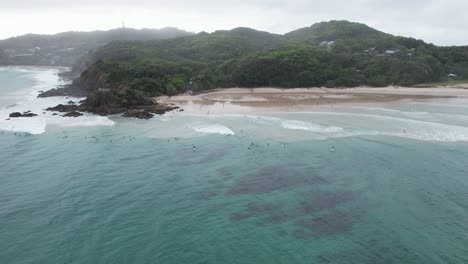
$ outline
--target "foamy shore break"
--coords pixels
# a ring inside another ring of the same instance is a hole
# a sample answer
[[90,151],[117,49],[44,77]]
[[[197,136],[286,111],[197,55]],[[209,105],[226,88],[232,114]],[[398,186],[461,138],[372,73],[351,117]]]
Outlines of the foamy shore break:
[[241,88],[219,89],[194,95],[184,94],[170,97],[166,96],[162,96],[154,98],[160,103],[165,103],[178,105],[190,113],[209,112],[221,114],[224,113],[241,113],[257,111],[259,107],[263,111],[284,111],[305,110],[317,106],[321,106],[341,104],[358,104],[388,103],[406,99],[419,100],[432,99],[468,98],[468,84],[452,87],[417,88],[405,87],[384,87],[380,88],[372,87],[364,87],[340,89],[334,88],[298,88],[290,89],[268,88]]

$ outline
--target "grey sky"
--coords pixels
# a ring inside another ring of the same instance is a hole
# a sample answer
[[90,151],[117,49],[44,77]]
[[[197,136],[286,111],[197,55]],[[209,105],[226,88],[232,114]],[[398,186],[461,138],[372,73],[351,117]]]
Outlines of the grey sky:
[[172,26],[195,32],[204,31],[210,32],[219,29],[229,29],[241,26],[245,26],[276,33],[283,33],[321,21],[334,20],[347,20],[365,23],[382,31],[397,35],[416,37],[440,45],[468,45],[468,17],[465,13],[468,8],[468,0],[319,0],[291,0],[287,1],[271,0],[236,0],[226,1],[204,0],[192,1],[170,0],[80,0],[76,1],[52,0],[0,0],[0,39],[27,33],[55,33],[73,30],[87,31],[97,29],[107,29],[119,27],[124,19],[128,27],[141,28],[158,28]]

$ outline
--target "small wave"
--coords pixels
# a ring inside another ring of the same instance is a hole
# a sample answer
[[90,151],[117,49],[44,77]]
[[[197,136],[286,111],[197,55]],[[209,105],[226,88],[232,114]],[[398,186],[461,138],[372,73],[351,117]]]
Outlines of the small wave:
[[372,111],[378,111],[385,112],[402,114],[409,115],[413,114],[422,115],[429,114],[429,112],[421,112],[405,111],[397,110],[397,109],[378,107],[360,107],[354,106],[356,107],[350,107],[353,109],[360,109]]
[[468,105],[464,104],[455,103],[453,102],[443,103],[425,102],[411,102],[410,104],[416,105],[427,106],[445,107],[450,108],[468,108]]
[[427,121],[416,120],[412,119],[396,117],[368,114],[364,114],[336,112],[303,112],[301,114],[339,116],[345,120],[353,120],[352,117],[359,118],[359,120],[353,119],[360,122],[361,126],[366,126],[365,129],[360,128],[362,135],[366,135],[366,130],[372,131],[372,135],[382,135],[402,137],[411,139],[427,141],[455,142],[464,141],[468,141],[468,127],[459,126]]
[[335,133],[343,131],[343,128],[339,127],[331,126],[325,127],[320,125],[302,121],[292,120],[286,120],[288,121],[284,121],[281,123],[282,127],[287,129],[294,130],[302,130],[314,132],[333,133]]
[[105,126],[111,126],[115,125],[115,122],[104,116],[83,115],[85,116],[77,117],[78,118],[70,117],[59,117],[55,116],[54,118],[48,118],[47,123],[47,124],[54,125],[62,127],[82,127]]
[[226,127],[219,124],[216,124],[212,125],[205,125],[192,127],[193,130],[200,133],[212,134],[231,135],[235,135],[235,133],[233,131]]

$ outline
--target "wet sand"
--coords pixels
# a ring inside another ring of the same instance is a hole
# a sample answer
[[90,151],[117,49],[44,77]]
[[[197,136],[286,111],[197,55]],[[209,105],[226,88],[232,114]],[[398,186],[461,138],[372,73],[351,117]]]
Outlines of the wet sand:
[[300,111],[320,107],[318,108],[349,105],[362,104],[378,105],[405,100],[426,100],[458,98],[468,98],[468,83],[466,87],[445,87],[423,88],[391,87],[376,88],[372,87],[365,87],[341,89],[333,88],[301,88],[289,89],[267,88],[256,88],[252,89],[244,88],[240,88],[218,89],[203,93],[193,95],[185,94],[171,97],[163,96],[155,98],[159,103],[174,104],[179,106],[189,113],[249,113],[257,111],[267,112],[272,111]]

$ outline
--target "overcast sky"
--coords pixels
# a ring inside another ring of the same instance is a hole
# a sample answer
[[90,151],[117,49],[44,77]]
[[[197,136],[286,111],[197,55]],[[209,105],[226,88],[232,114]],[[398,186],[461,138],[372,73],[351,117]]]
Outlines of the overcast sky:
[[319,0],[232,0],[228,1],[216,0],[181,1],[177,0],[0,0],[0,39],[27,33],[44,33],[49,34],[72,30],[87,31],[98,29],[108,29],[120,27],[124,20],[127,27],[142,28],[159,28],[171,26],[195,32],[204,31],[211,32],[218,29],[228,29],[244,26],[276,33],[283,33],[321,21],[336,20],[347,20],[365,23],[380,30],[397,35],[416,37],[440,45],[468,45],[468,14],[468,0]]

